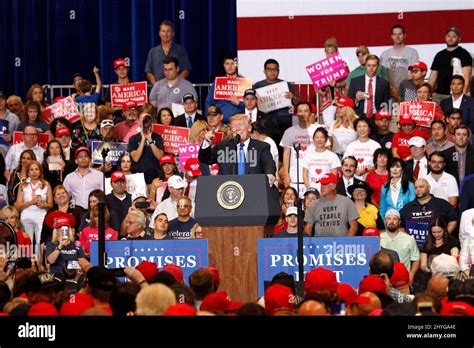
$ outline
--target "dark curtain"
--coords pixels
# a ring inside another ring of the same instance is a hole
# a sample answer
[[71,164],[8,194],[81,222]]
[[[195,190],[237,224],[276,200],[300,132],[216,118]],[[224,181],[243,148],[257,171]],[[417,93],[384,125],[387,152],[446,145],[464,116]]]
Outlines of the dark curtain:
[[0,87],[7,95],[16,94],[24,98],[28,89],[33,83],[46,84],[71,84],[73,74],[77,72],[84,74],[88,79],[93,79],[92,69],[94,65],[99,67],[103,83],[110,83],[116,80],[113,68],[113,61],[119,57],[130,57],[131,67],[130,77],[135,81],[145,80],[144,67],[149,49],[159,44],[159,23],[166,19],[171,20],[175,27],[174,41],[186,47],[193,68],[188,79],[194,83],[207,83],[217,74],[222,73],[222,58],[229,53],[236,53],[236,0],[73,0],[1,0],[0,5]]

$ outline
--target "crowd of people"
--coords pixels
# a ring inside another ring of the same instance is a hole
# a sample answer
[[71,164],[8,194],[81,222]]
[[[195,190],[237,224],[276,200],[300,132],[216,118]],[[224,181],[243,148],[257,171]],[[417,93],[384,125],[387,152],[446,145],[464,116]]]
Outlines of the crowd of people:
[[[42,85],[33,84],[24,99],[14,95],[8,97],[0,91],[0,120],[3,126],[0,138],[0,167],[5,176],[0,181],[2,217],[13,229],[24,252],[13,264],[5,258],[0,268],[0,310],[9,315],[393,315],[474,315],[474,278],[470,278],[474,254],[474,154],[472,149],[474,125],[474,102],[470,96],[472,57],[460,44],[461,32],[453,27],[444,32],[447,47],[434,57],[429,78],[427,65],[419,60],[417,50],[405,45],[405,29],[399,24],[391,28],[392,47],[377,57],[364,45],[355,51],[361,65],[344,78],[316,91],[317,100],[302,100],[291,83],[280,79],[278,61],[270,57],[264,63],[262,79],[243,93],[243,99],[215,100],[212,83],[204,105],[198,105],[198,94],[187,78],[192,68],[185,48],[173,42],[173,24],[165,20],[160,26],[161,45],[150,49],[144,73],[152,87],[147,104],[140,105],[130,100],[120,107],[112,106],[110,90],[102,100],[102,83],[98,67],[94,67],[95,83],[76,73],[73,77],[74,99],[82,116],[72,124],[65,118],[56,118],[49,124],[41,117],[48,105]],[[281,215],[274,228],[273,238],[296,238],[301,224],[304,237],[338,237],[367,236],[378,237],[381,250],[371,257],[369,274],[360,281],[358,293],[348,284],[338,283],[334,271],[319,267],[306,273],[303,297],[297,295],[292,275],[281,273],[273,278],[263,297],[251,303],[232,302],[224,290],[219,290],[218,269],[204,268],[191,273],[186,286],[181,267],[170,263],[160,271],[155,264],[145,261],[135,268],[125,267],[126,282],[119,282],[114,271],[90,264],[91,244],[99,235],[99,201],[104,203],[105,240],[181,240],[202,238],[202,228],[194,216],[199,175],[266,174],[270,185],[280,188]],[[180,164],[177,152],[166,152],[162,136],[153,131],[153,123],[189,128],[188,143],[200,145],[199,155]],[[264,113],[258,109],[258,89],[280,82],[288,83],[287,97],[293,106]],[[127,145],[115,164],[94,162],[91,145],[93,140]],[[405,101],[436,103],[428,122],[396,106]],[[113,62],[118,84],[130,83],[128,61],[120,57]],[[226,77],[241,77],[235,56],[222,59]],[[143,192],[126,185],[133,174],[141,174],[146,188]],[[331,37],[324,44],[326,56],[338,52],[337,40]],[[236,161],[219,156],[230,148],[235,148]],[[12,143],[14,131],[22,133],[21,142]],[[40,144],[39,134],[47,134],[48,144]],[[110,193],[106,192],[105,179],[110,180]],[[215,142],[216,133],[222,133],[221,141]]]

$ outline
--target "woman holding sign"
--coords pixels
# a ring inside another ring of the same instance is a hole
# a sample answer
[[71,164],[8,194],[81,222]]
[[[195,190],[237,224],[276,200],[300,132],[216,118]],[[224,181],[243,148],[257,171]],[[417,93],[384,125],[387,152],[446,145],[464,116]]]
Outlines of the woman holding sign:
[[69,162],[65,161],[65,157],[62,146],[58,140],[53,139],[49,142],[44,154],[43,168],[45,180],[47,180],[53,188],[62,183],[66,175],[74,171],[74,168]]

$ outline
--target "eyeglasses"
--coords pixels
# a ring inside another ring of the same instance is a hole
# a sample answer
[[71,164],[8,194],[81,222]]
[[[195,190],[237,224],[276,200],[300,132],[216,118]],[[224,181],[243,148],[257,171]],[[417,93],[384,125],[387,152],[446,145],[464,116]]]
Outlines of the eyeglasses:
[[190,205],[186,205],[180,204],[182,205],[177,205],[178,208],[183,209],[191,207]]
[[74,78],[73,83],[78,83],[82,81],[82,79],[75,79]]
[[32,137],[37,136],[37,133],[24,133],[24,136]]

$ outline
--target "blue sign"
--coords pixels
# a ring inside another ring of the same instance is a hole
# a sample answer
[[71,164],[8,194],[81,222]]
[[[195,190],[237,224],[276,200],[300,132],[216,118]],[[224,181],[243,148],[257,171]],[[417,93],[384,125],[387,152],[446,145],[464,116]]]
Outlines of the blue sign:
[[[350,284],[353,288],[358,288],[360,281],[365,275],[369,274],[369,262],[372,255],[379,251],[379,237],[315,237],[313,238],[304,238],[303,243],[304,252],[303,255],[305,273],[318,267],[322,267],[333,270],[338,278],[338,282]],[[297,238],[266,238],[258,240],[258,274],[259,296],[264,296],[264,281],[270,281],[274,276],[280,272],[284,272],[293,275],[294,279],[298,282]]]
[[92,160],[93,164],[101,165],[103,164],[102,151],[105,147],[110,150],[106,158],[106,162],[110,163],[113,165],[117,165],[118,159],[122,153],[127,152],[127,143],[115,142],[105,142],[93,140],[90,145],[92,154]]
[[421,250],[423,247],[425,242],[428,237],[428,234],[429,222],[423,221],[418,222],[415,220],[416,221],[411,220],[407,220],[406,223],[406,229],[408,234],[414,237],[418,247]]
[[[182,267],[186,283],[192,272],[204,267],[208,267],[208,243],[207,239],[197,239],[195,240],[149,240],[131,241],[127,240],[123,241],[106,241],[105,245],[106,255],[106,268],[112,268],[135,267],[144,260],[156,263],[159,269],[167,264],[172,263]],[[94,240],[91,244],[91,265],[98,265],[98,242]]]

